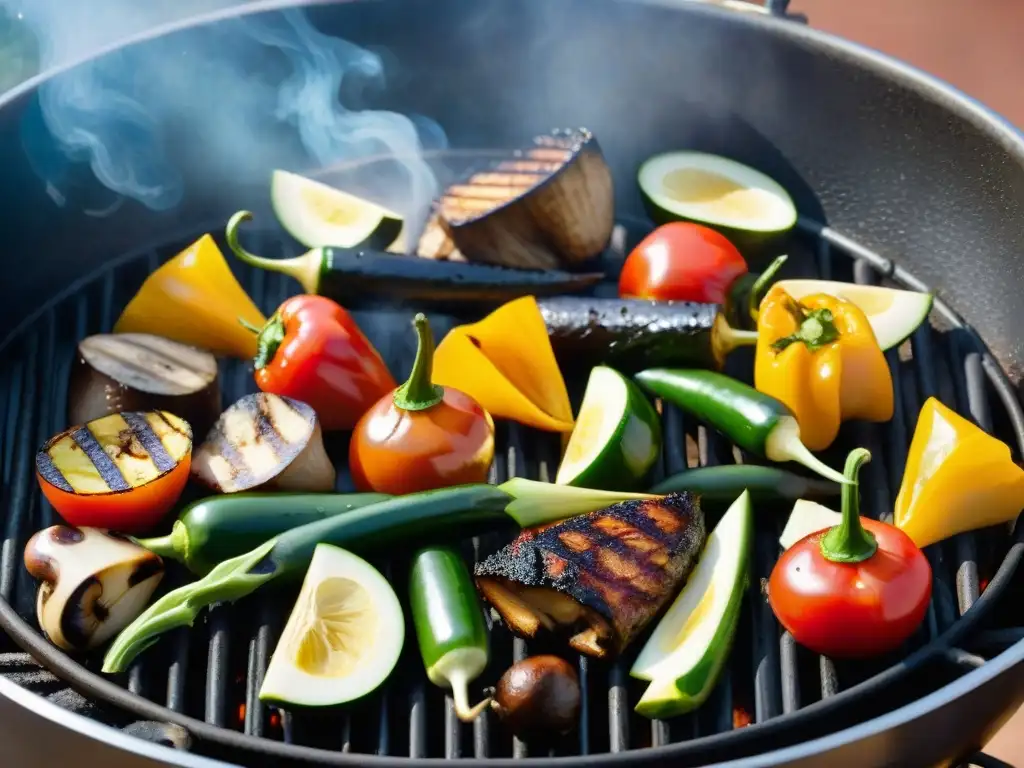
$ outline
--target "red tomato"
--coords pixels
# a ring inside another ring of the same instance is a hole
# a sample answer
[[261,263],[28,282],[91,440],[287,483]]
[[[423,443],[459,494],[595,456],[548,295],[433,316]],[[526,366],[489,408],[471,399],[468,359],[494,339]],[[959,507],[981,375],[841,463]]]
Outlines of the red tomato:
[[730,288],[737,279],[748,271],[748,266],[739,251],[724,235],[707,227],[685,222],[673,222],[659,227],[646,237],[627,257],[620,275],[619,286],[619,297],[704,302],[725,304]]
[[865,657],[894,650],[912,635],[925,617],[931,594],[932,572],[926,557],[905,533],[894,526],[861,517],[862,526],[876,537],[878,549],[871,557],[856,563],[835,562],[825,558],[820,549],[820,540],[827,530],[811,534],[795,544],[781,556],[770,576],[768,588],[770,605],[782,626],[789,631],[797,642],[817,653],[834,657]]

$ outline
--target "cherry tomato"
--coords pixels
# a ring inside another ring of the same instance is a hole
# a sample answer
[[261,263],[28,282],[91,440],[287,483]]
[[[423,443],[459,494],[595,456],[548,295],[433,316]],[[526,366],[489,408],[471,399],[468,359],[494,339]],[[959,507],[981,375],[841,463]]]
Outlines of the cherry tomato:
[[725,304],[731,287],[739,277],[747,273],[748,267],[740,252],[724,235],[707,227],[687,222],[674,222],[660,226],[639,243],[626,259],[619,279],[619,295],[623,298],[638,298],[703,302]]
[[350,442],[349,459],[353,480],[357,489],[398,495],[467,483],[486,482],[494,451],[494,427],[492,418],[474,399],[457,389],[435,385],[430,381],[433,341],[426,318],[421,314],[413,321],[419,336],[419,350],[408,382],[382,398],[365,413],[356,425]]

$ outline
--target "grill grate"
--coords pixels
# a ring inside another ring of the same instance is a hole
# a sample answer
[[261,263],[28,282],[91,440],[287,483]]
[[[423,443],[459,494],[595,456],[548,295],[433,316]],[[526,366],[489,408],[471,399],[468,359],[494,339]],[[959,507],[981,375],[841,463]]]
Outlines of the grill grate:
[[[0,569],[0,623],[23,646],[87,694],[116,703],[144,718],[180,722],[197,736],[197,750],[243,762],[257,761],[260,753],[324,763],[348,753],[409,757],[488,758],[611,753],[689,741],[686,765],[710,755],[753,753],[765,747],[757,733],[779,737],[788,721],[802,729],[799,741],[843,726],[840,718],[822,726],[820,716],[837,695],[870,679],[860,690],[906,683],[900,695],[914,698],[983,663],[977,653],[997,652],[1024,636],[1022,627],[974,631],[1021,558],[1021,545],[1015,545],[982,599],[982,587],[1006,556],[1011,540],[1002,530],[968,533],[927,549],[936,579],[927,621],[905,650],[906,663],[892,666],[901,656],[852,665],[812,655],[781,630],[761,593],[760,580],[770,574],[784,517],[759,517],[753,577],[730,662],[709,702],[697,712],[668,721],[647,721],[631,713],[640,692],[628,675],[630,657],[608,665],[582,657],[575,658],[584,694],[579,730],[551,751],[540,754],[510,737],[488,713],[470,726],[458,722],[451,698],[425,680],[410,627],[402,662],[384,691],[361,705],[309,716],[261,705],[256,696],[294,594],[268,591],[237,605],[217,605],[191,630],[177,630],[139,658],[115,684],[96,677],[97,659],[84,671],[37,635],[34,616],[35,585],[20,564],[25,541],[32,532],[55,522],[54,512],[37,492],[32,470],[33,449],[64,426],[68,373],[78,338],[110,329],[121,307],[149,273],[192,239],[117,261],[43,310],[10,344],[0,376],[0,468],[6,509]],[[869,447],[875,459],[865,467],[864,514],[889,520],[919,405],[933,395],[1024,451],[1024,416],[1007,379],[974,334],[937,298],[932,320],[900,349],[887,352],[896,391],[896,414],[889,425],[845,424],[838,445],[825,459],[840,467],[844,451],[854,443]],[[802,234],[790,259],[801,273],[825,278],[926,288],[896,266],[827,228],[801,221]],[[673,474],[691,466],[736,462],[746,458],[715,434],[669,405],[663,408],[665,448],[658,474]],[[498,427],[493,483],[517,476],[545,480],[555,475],[557,438],[503,422]],[[357,311],[353,313],[394,371],[404,373],[413,350],[404,310]],[[287,278],[239,268],[241,282],[267,315],[295,289]],[[547,648],[526,643],[497,628],[492,633],[492,662],[480,681],[493,682],[510,662]],[[221,368],[225,404],[253,389],[250,369],[242,362],[226,361]],[[274,256],[284,251],[277,233],[265,232],[259,249]],[[480,558],[500,542],[486,539],[474,541],[466,556]],[[404,584],[403,562],[381,564],[392,583]],[[431,318],[439,339],[457,320],[437,314]],[[749,378],[750,359],[731,359],[729,372]],[[343,442],[327,438],[340,471],[345,467]],[[818,712],[817,731],[796,719]],[[859,719],[863,713],[849,696],[848,718]],[[926,680],[907,681],[913,671],[927,668]],[[964,622],[957,619],[981,599],[983,604]],[[901,702],[887,689],[886,711]],[[247,735],[296,747],[284,750]],[[774,720],[779,728],[744,728]],[[947,632],[944,645],[928,645]]]

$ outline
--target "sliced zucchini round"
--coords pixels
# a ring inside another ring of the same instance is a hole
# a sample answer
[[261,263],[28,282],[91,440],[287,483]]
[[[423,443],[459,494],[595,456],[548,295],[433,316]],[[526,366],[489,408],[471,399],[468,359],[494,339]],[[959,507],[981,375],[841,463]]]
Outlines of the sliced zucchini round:
[[316,548],[298,598],[269,664],[259,696],[261,700],[285,706],[314,707],[332,706],[359,699],[377,689],[389,676],[397,663],[404,643],[405,623],[399,600],[386,579],[366,561],[347,551],[327,544],[319,544]]
[[578,417],[556,476],[556,484],[612,491],[627,491],[641,486],[660,451],[661,435],[660,421],[652,405],[638,387],[621,374],[609,367],[598,366],[593,368],[586,388]]
[[308,248],[327,247],[352,248],[360,247],[376,250],[386,250],[400,239],[403,229],[403,220],[401,216],[377,204],[311,179],[282,170],[275,170],[272,175],[271,188],[271,200],[274,212],[282,226],[297,240]]
[[777,282],[796,301],[813,294],[825,294],[846,300],[858,306],[868,318],[880,347],[884,350],[897,346],[905,340],[927,319],[933,305],[933,294],[895,289],[884,287],[841,282],[809,279],[792,279]]
[[711,154],[689,151],[677,151],[654,156],[643,163],[638,173],[638,182],[648,214],[658,223],[680,220],[695,222],[717,229],[732,240],[741,249],[764,243],[792,229],[797,219],[797,210],[788,192],[774,180],[754,169],[730,159]]

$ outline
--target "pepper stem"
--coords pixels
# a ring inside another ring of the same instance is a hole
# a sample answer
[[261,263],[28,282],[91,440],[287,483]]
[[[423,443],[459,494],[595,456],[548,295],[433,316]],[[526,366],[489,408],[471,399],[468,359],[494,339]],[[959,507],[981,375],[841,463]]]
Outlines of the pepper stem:
[[778,351],[784,350],[794,343],[803,343],[812,352],[840,338],[840,333],[835,324],[833,314],[830,309],[824,308],[808,311],[794,300],[787,306],[799,325],[797,331],[791,335],[778,339],[772,344],[772,348]]
[[759,305],[768,285],[788,258],[788,255],[781,255],[774,260],[761,274],[753,284],[748,295],[748,310],[752,320],[756,323],[759,318]]
[[398,408],[409,411],[427,410],[443,400],[443,387],[432,383],[432,366],[435,347],[433,336],[426,315],[418,312],[412,321],[418,337],[417,354],[408,380],[395,391],[394,402]]
[[260,330],[257,343],[257,354],[254,361],[255,370],[261,370],[272,360],[285,336],[285,327],[279,313],[275,312],[273,316],[268,320],[264,328]]
[[306,293],[317,294],[324,260],[323,248],[313,249],[300,256],[288,259],[273,259],[257,256],[249,252],[241,245],[238,234],[238,228],[243,222],[251,220],[253,216],[251,212],[242,210],[233,215],[226,226],[225,235],[228,246],[237,258],[248,265],[261,269],[281,273],[293,278],[299,282]]
[[864,528],[860,520],[858,472],[862,464],[870,461],[871,456],[869,450],[862,448],[856,448],[847,456],[844,475],[849,482],[843,485],[841,493],[842,505],[841,509],[842,521],[839,525],[832,528],[820,539],[819,545],[822,556],[833,562],[848,563],[855,563],[863,561],[874,555],[878,546],[875,536]]
[[458,671],[451,674],[449,678],[453,696],[456,715],[463,722],[469,723],[473,721],[485,710],[490,707],[493,698],[489,696],[471,708],[468,702],[468,682],[464,673]]

